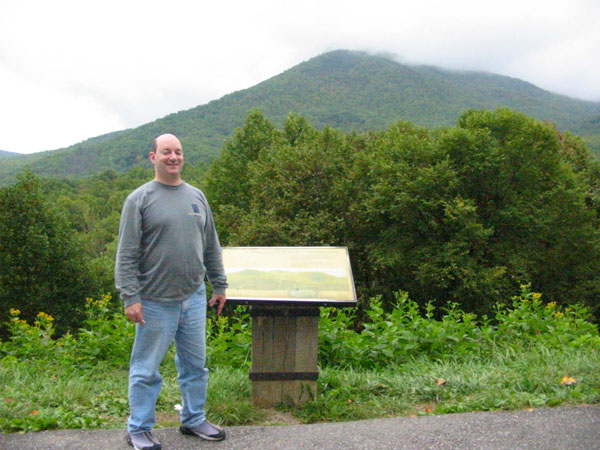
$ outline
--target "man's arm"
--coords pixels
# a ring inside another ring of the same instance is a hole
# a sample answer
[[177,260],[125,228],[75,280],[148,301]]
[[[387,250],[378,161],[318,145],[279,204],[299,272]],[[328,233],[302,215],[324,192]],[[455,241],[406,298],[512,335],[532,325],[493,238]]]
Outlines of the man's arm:
[[210,207],[206,201],[207,211],[207,218],[204,230],[205,237],[204,262],[207,272],[207,276],[213,288],[213,294],[208,305],[212,307],[217,303],[217,314],[221,314],[223,308],[226,302],[226,296],[225,292],[228,285],[222,261],[222,251],[214,223],[214,221]]
[[136,203],[128,197],[124,204],[121,216],[119,231],[119,239],[115,267],[115,285],[119,292],[125,308],[125,313],[129,319],[136,323],[144,323],[141,300],[139,293],[139,283],[137,275],[141,242],[142,228],[142,222],[141,213]]

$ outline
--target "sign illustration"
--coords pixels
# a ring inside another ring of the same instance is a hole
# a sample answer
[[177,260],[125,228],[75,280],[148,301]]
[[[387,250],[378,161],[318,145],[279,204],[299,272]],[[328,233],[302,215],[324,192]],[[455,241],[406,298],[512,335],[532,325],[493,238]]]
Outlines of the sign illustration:
[[229,285],[227,292],[227,300],[240,303],[301,302],[314,303],[325,305],[352,306],[356,304],[356,296],[347,247],[224,247],[223,252],[223,260]]

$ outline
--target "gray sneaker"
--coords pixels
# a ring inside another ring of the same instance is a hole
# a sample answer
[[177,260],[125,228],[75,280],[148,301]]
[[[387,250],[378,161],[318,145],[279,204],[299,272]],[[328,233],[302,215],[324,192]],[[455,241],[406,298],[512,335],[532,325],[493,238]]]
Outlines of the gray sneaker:
[[225,431],[221,428],[205,420],[200,424],[193,427],[186,426],[184,425],[180,426],[180,432],[187,435],[194,435],[199,437],[205,440],[214,441],[220,441],[225,439],[226,435]]
[[128,431],[127,441],[129,445],[133,447],[137,450],[161,450],[162,447],[159,441],[152,435],[151,431],[144,431],[146,432],[137,433],[133,434]]

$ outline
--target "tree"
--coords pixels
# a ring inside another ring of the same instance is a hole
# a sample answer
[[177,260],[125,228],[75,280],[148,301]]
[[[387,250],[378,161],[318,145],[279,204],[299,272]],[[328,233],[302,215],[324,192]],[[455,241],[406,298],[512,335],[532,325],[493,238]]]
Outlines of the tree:
[[225,145],[220,156],[213,162],[201,187],[208,193],[209,201],[218,219],[216,224],[220,239],[224,242],[228,242],[230,234],[239,226],[239,217],[248,211],[251,197],[248,169],[249,165],[259,157],[260,152],[282,139],[281,134],[258,110],[252,110],[248,115],[242,127],[236,130],[233,139],[229,139]]
[[[235,239],[238,244],[257,245],[340,245],[341,237],[345,229],[342,225],[344,220],[342,199],[337,191],[340,180],[344,177],[350,160],[345,153],[346,147],[343,136],[334,130],[326,129],[319,133],[305,124],[302,139],[298,139],[295,133],[289,141],[263,149],[256,161],[251,164],[248,171],[248,178],[251,196],[247,215],[243,216]],[[287,124],[291,122],[298,123],[295,117],[291,117]]]
[[9,187],[0,189],[0,272],[0,320],[5,321],[10,308],[21,310],[21,318],[32,321],[41,310],[57,318],[57,331],[62,332],[79,324],[83,317],[85,298],[96,294],[95,283],[88,270],[88,261],[65,219],[48,205],[42,192],[39,179],[30,173],[19,174],[17,183]]
[[261,151],[268,148],[275,142],[281,140],[281,133],[266,118],[259,110],[252,110],[248,115],[242,127],[236,130],[233,139],[228,140],[220,155],[211,166],[210,170],[204,185],[207,191],[211,193],[210,204],[219,205],[228,205],[237,207],[246,210],[249,203],[248,182],[248,165],[257,159]]
[[[459,120],[459,131],[479,136],[483,133],[489,140],[488,150],[479,158],[472,158],[462,165],[467,171],[461,170],[462,184],[477,206],[479,215],[487,226],[495,230],[488,243],[490,260],[505,266],[512,285],[531,280],[533,288],[544,293],[547,298],[561,303],[582,302],[598,311],[597,293],[600,286],[600,235],[598,231],[597,201],[589,201],[597,196],[597,165],[590,160],[589,151],[569,137],[563,137],[552,124],[543,123],[505,108],[494,111],[472,111],[464,114]],[[481,174],[477,179],[469,171]],[[446,149],[456,148],[446,142]]]
[[226,245],[343,245],[349,248],[357,290],[363,301],[377,294],[392,302],[394,291],[405,290],[422,305],[429,301],[444,307],[448,301],[458,302],[465,311],[490,314],[496,303],[506,301],[519,292],[519,284],[530,283],[548,299],[562,303],[583,302],[598,312],[597,292],[600,288],[600,265],[599,202],[600,171],[581,142],[569,136],[561,136],[553,126],[503,108],[496,111],[469,111],[461,116],[457,126],[432,131],[401,121],[382,131],[346,135],[331,129],[315,130],[300,117],[291,114],[280,133],[255,112],[215,166],[221,174],[238,174],[219,185],[217,177],[211,180],[208,196],[219,199],[216,221],[226,224]]

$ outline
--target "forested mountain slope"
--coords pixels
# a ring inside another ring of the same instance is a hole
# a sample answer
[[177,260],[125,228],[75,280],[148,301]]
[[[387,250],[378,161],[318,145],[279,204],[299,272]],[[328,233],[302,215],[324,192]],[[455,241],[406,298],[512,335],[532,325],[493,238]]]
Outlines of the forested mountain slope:
[[13,157],[20,156],[22,155],[18,153],[1,150],[0,151],[0,159],[4,158],[8,158]]
[[548,92],[521,80],[489,73],[445,70],[434,67],[401,64],[387,57],[352,51],[338,50],[315,57],[253,87],[230,94],[204,105],[172,114],[136,128],[116,132],[93,138],[64,149],[5,159],[0,169],[0,184],[11,182],[16,172],[25,167],[43,176],[85,176],[107,169],[114,169],[121,172],[135,166],[148,164],[146,156],[152,139],[159,134],[172,131],[182,139],[188,162],[197,163],[207,161],[219,154],[224,142],[243,121],[248,111],[256,107],[279,127],[290,112],[301,114],[316,127],[332,126],[339,129],[363,131],[383,128],[400,119],[430,127],[453,125],[461,112],[468,109],[492,109],[505,106],[542,120],[554,122],[559,129],[583,136],[593,150],[600,151],[600,102],[587,102]]

